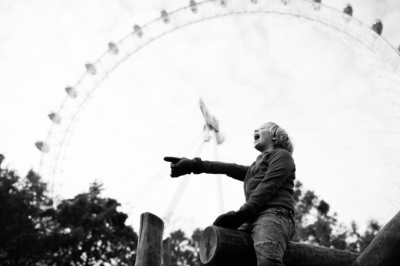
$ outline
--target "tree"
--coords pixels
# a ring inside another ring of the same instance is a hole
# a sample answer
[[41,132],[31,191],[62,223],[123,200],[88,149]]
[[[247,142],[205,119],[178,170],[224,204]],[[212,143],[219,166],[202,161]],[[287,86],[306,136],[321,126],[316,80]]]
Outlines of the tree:
[[[137,235],[130,226],[124,225],[128,215],[117,210],[120,205],[115,199],[101,197],[102,185],[95,182],[91,185],[88,192],[80,194],[71,199],[64,200],[54,208],[52,199],[47,196],[47,185],[34,171],[29,171],[25,178],[20,178],[14,171],[1,167],[5,157],[0,154],[0,212],[0,265],[110,265],[134,265],[137,240]],[[369,221],[367,229],[362,235],[354,221],[349,228],[339,223],[336,218],[336,214],[330,214],[330,205],[325,201],[321,199],[312,191],[304,191],[301,182],[296,182],[294,191],[296,231],[293,241],[307,242],[312,244],[359,252],[363,251],[376,235],[382,226],[377,221]],[[172,265],[188,265],[195,266],[200,265],[198,253],[198,245],[202,231],[197,228],[190,238],[186,237],[183,231],[179,230],[171,233],[171,241]]]
[[102,185],[95,182],[91,186],[89,192],[77,195],[72,199],[63,200],[57,207],[55,218],[58,224],[56,231],[52,235],[52,240],[55,245],[52,250],[51,265],[106,265],[106,263],[113,265],[133,265],[135,258],[136,248],[138,236],[130,226],[124,225],[128,216],[124,213],[117,211],[117,207],[121,205],[114,199],[100,197]]
[[199,228],[198,228],[194,230],[194,231],[191,238],[192,238],[192,242],[194,247],[194,255],[193,266],[198,266],[202,265],[200,259],[199,250],[200,240],[203,232],[204,231]]
[[292,241],[299,242],[304,242],[321,246],[330,247],[343,250],[349,250],[355,252],[361,252],[365,249],[375,236],[381,227],[376,221],[369,221],[367,230],[362,235],[358,231],[357,223],[352,222],[350,228],[337,222],[336,213],[330,214],[330,205],[323,200],[320,200],[318,196],[312,191],[303,191],[302,182],[296,181],[294,194],[296,213],[295,211],[296,232]]
[[201,265],[199,257],[199,244],[202,233],[202,230],[198,228],[193,233],[191,239],[187,238],[184,232],[180,230],[176,230],[170,234],[171,244],[171,261],[173,266],[185,266],[183,265],[197,266]]
[[134,265],[137,240],[137,235],[130,226],[125,225],[127,214],[117,211],[119,203],[113,199],[100,197],[102,185],[93,182],[88,193],[80,194],[71,199],[64,200],[54,209],[53,202],[47,195],[47,184],[34,172],[30,170],[25,178],[20,178],[15,172],[2,167],[4,156],[0,155],[0,265],[12,266],[23,265],[104,265],[108,263],[112,265]]
[[351,226],[351,230],[349,232],[349,238],[353,240],[348,243],[348,249],[355,252],[362,252],[372,241],[382,227],[378,222],[374,220],[370,220],[367,224],[367,227],[365,231],[362,235],[358,232],[357,224],[354,221]]
[[32,171],[29,171],[26,177],[21,179],[15,172],[1,166],[5,156],[0,154],[0,233],[0,265],[33,265],[39,262],[44,257],[47,252],[46,245],[47,242],[48,224],[54,211],[51,199],[46,196],[46,184],[42,182],[39,176]]

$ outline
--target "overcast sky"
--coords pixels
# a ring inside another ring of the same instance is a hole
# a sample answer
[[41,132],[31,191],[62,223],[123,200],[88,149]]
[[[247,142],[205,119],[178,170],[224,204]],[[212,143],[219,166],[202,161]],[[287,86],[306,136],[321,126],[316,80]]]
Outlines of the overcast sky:
[[[182,179],[169,179],[167,165],[161,161],[164,156],[171,155],[203,158],[250,164],[258,154],[252,147],[252,130],[267,121],[274,121],[286,128],[294,140],[298,179],[328,202],[344,223],[354,219],[361,224],[373,217],[385,221],[400,209],[400,195],[396,195],[399,182],[400,124],[382,81],[363,54],[344,36],[316,23],[284,16],[246,15],[211,20],[188,27],[163,37],[131,57],[112,72],[85,106],[73,131],[61,168],[63,173],[54,181],[65,197],[84,191],[95,178],[105,184],[107,195],[118,198],[136,226],[141,211],[152,211],[163,217],[173,201]],[[51,124],[46,114],[59,109],[66,95],[64,87],[74,85],[85,70],[84,63],[96,61],[106,50],[109,41],[116,42],[131,33],[134,24],[142,25],[158,17],[162,10],[171,11],[187,5],[189,1],[129,1],[89,0],[85,1],[8,0],[0,2],[0,111],[1,115],[0,150],[6,157],[6,164],[23,175],[32,168],[38,171],[41,153],[33,145],[38,140],[45,140]],[[221,212],[216,178],[209,176],[191,177],[175,210],[174,226],[205,227]],[[330,6],[340,9],[348,2],[354,6],[354,16],[368,25],[380,17],[384,25],[382,36],[394,47],[399,47],[400,2],[371,0],[337,1],[322,1]],[[204,122],[198,107],[199,96],[203,98],[206,104],[220,121],[227,141],[216,152],[210,142],[202,146]],[[223,211],[239,208],[243,201],[242,183],[223,178]]]

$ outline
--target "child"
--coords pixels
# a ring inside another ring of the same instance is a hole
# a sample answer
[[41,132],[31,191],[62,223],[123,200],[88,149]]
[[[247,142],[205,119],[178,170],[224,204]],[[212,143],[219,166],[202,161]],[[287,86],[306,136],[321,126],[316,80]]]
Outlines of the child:
[[211,161],[204,161],[197,157],[191,160],[186,158],[164,157],[165,161],[171,162],[171,178],[191,173],[198,174],[202,173],[223,174],[244,182],[244,189],[246,201],[237,211],[231,211],[218,217],[213,224],[225,228],[250,231],[253,240],[258,266],[284,265],[282,259],[285,250],[294,232],[294,208],[293,189],[296,169],[292,156],[293,146],[286,131],[273,122],[269,122],[254,131],[254,147],[261,153],[250,166],[245,166],[236,164]]

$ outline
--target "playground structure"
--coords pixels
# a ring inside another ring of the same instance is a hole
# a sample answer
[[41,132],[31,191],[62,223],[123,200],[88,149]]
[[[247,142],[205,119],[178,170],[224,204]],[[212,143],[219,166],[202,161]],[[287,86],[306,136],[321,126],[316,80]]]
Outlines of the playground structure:
[[[396,216],[391,219],[379,232],[374,239],[364,251],[360,254],[339,250],[311,245],[291,242],[285,252],[283,259],[285,266],[397,266],[400,259],[400,255],[398,251],[400,244],[400,211]],[[256,265],[255,254],[251,237],[248,233],[241,231],[227,229],[214,226],[209,226],[203,232],[200,242],[200,259],[203,265],[226,266],[230,265],[237,266],[249,266]],[[141,216],[141,224],[138,243],[135,266],[171,266],[168,239],[163,241],[162,238],[164,227],[163,221],[158,217],[150,213],[143,213]]]
[[[239,15],[253,15],[280,16],[313,22],[331,31],[339,37],[346,36],[344,40],[369,62],[383,85],[379,89],[385,92],[390,100],[391,120],[383,123],[393,123],[393,128],[389,125],[388,136],[392,138],[387,138],[391,145],[396,146],[398,142],[392,141],[397,137],[398,129],[394,124],[399,122],[400,115],[399,108],[399,87],[400,59],[397,51],[381,37],[383,26],[382,21],[377,20],[371,25],[365,25],[353,17],[353,8],[348,5],[342,10],[336,10],[325,5],[319,1],[293,1],[283,0],[261,1],[248,0],[210,1],[196,2],[192,0],[187,7],[171,12],[163,10],[158,18],[144,25],[134,25],[132,32],[120,41],[108,43],[108,50],[99,58],[93,62],[85,64],[85,71],[76,84],[65,88],[66,98],[57,112],[52,112],[48,115],[52,124],[45,141],[37,141],[36,147],[43,152],[40,167],[40,174],[51,183],[55,194],[59,191],[57,187],[62,185],[60,176],[63,171],[62,166],[63,160],[68,160],[67,152],[74,129],[83,111],[94,94],[106,78],[121,64],[152,43],[176,31],[202,22]],[[209,141],[215,149],[219,143],[223,143],[223,139],[219,132],[219,126],[206,107],[212,105],[204,97],[199,104],[204,117],[205,123],[203,140]],[[366,127],[367,120],[360,128],[348,128],[355,124],[351,118],[346,125],[336,125],[343,128],[343,139],[348,139],[347,133],[360,131],[368,133],[370,138],[375,140],[376,136],[372,129],[380,128],[381,124],[375,125],[371,123],[371,127]],[[183,180],[177,188],[163,217],[166,221],[170,219],[189,180]],[[390,209],[391,212],[398,207],[395,203],[400,189],[393,191]],[[373,93],[365,97],[355,97],[361,99],[356,102],[363,104],[369,103],[370,97],[376,97]],[[367,167],[373,167],[370,163],[360,175],[371,172]],[[225,118],[218,117],[221,122],[227,124]],[[398,167],[398,163],[392,162],[384,162]],[[279,117],[278,121],[285,121],[285,116]],[[348,156],[352,159],[357,156],[353,153]],[[328,108],[327,112],[335,111],[335,108]],[[317,130],[323,130],[326,125],[324,124]],[[352,107],[357,107],[347,99]],[[246,117],[239,122],[248,121]],[[223,208],[221,199],[219,209]],[[356,166],[365,165],[364,161]],[[328,121],[335,127],[334,121]],[[298,143],[300,148],[302,143],[299,139]],[[214,111],[215,104],[210,109]],[[365,113],[366,118],[371,114]],[[304,125],[308,121],[301,121]],[[345,153],[352,153],[347,149]],[[303,135],[308,137],[309,132]],[[155,178],[153,184],[158,182]],[[146,191],[147,186],[141,190]],[[363,146],[361,151],[367,147]],[[392,156],[396,158],[397,153]]]

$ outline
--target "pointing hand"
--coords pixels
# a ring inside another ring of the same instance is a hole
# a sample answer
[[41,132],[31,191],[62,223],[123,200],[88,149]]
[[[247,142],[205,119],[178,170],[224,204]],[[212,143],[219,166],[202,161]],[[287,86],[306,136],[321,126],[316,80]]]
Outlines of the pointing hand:
[[194,164],[193,160],[190,160],[184,157],[180,158],[176,157],[164,157],[164,161],[171,162],[171,172],[170,176],[174,178],[178,177],[183,175],[192,173],[194,165],[192,164]]

